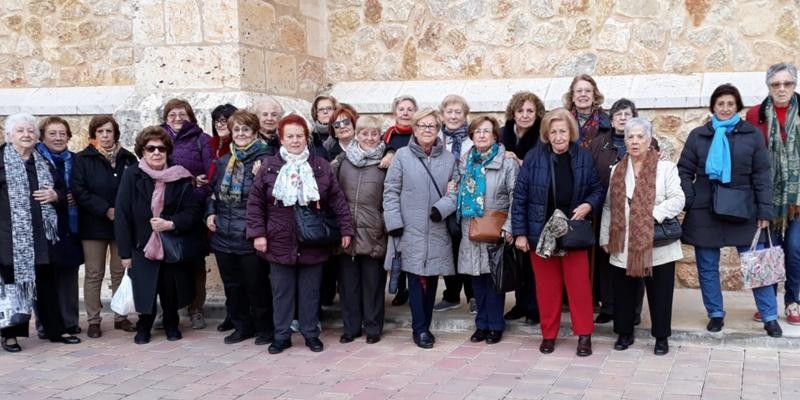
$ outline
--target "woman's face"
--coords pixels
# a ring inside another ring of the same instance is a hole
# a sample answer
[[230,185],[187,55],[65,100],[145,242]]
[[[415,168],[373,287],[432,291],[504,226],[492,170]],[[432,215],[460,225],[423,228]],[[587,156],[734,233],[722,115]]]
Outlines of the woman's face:
[[737,106],[735,96],[728,94],[717,97],[713,107],[714,114],[718,120],[723,121],[727,120],[733,117],[737,112]]
[[633,118],[633,114],[631,108],[625,108],[615,112],[612,116],[612,126],[618,133],[622,133],[626,124],[629,119]]
[[232,139],[235,145],[240,148],[244,148],[255,140],[256,136],[256,132],[254,132],[250,126],[241,124],[234,121],[232,135]]
[[26,121],[19,121],[13,128],[11,132],[11,144],[16,148],[19,153],[31,152],[39,140],[34,126],[30,123]]
[[259,111],[259,118],[261,130],[266,131],[275,131],[281,116],[280,111],[277,105],[270,103],[265,103]]
[[113,148],[116,142],[114,132],[113,126],[111,122],[107,122],[99,127],[95,131],[95,137],[98,144],[104,149],[109,149]]
[[177,108],[174,108],[169,111],[167,115],[167,119],[166,123],[174,132],[179,132],[182,127],[185,123],[189,121],[189,117],[187,112],[185,108],[181,107]]
[[414,113],[416,112],[416,108],[412,102],[408,100],[402,100],[397,106],[394,111],[395,118],[396,120],[396,124],[402,126],[409,126],[413,123],[411,121]]
[[354,132],[352,120],[348,116],[344,114],[340,114],[332,125],[334,130],[335,137],[339,140],[347,143],[352,140],[354,136]]
[[327,99],[321,99],[317,104],[316,113],[317,111],[317,121],[322,124],[328,124],[332,116],[334,110],[334,106],[332,101]]
[[228,120],[225,116],[221,116],[214,121],[216,131],[219,137],[224,138],[231,134],[228,128]]
[[645,153],[649,147],[649,141],[643,127],[635,127],[626,134],[625,141],[627,151],[633,158],[637,158],[645,154]]
[[536,113],[536,109],[534,105],[531,101],[525,101],[522,106],[514,111],[514,119],[517,129],[527,129],[531,127],[535,122],[537,117]]
[[464,108],[462,104],[456,102],[447,104],[443,111],[444,115],[444,121],[446,129],[450,131],[454,131],[464,125],[466,121],[466,113],[464,112]]
[[69,140],[66,127],[64,124],[58,123],[52,123],[45,127],[42,138],[42,142],[52,153],[60,153],[67,149],[67,144]]
[[493,128],[493,124],[489,121],[484,121],[474,130],[472,140],[475,147],[479,152],[485,152],[494,144],[496,140],[494,134]]
[[570,133],[567,121],[557,120],[551,123],[548,133],[548,140],[555,154],[563,154],[568,150],[570,142]]
[[149,167],[155,170],[161,170],[165,168],[168,156],[166,152],[166,147],[162,140],[150,140],[144,147],[144,159]]
[[367,128],[363,129],[360,129],[356,137],[359,144],[363,150],[367,151],[371,150],[377,146],[380,142],[381,134],[378,129],[372,128]]
[[438,135],[439,126],[436,119],[433,115],[428,115],[417,122],[417,123],[414,127],[414,134],[419,145],[425,148],[431,147],[435,142]]
[[281,145],[286,148],[289,153],[297,155],[302,154],[307,147],[308,143],[303,127],[297,124],[288,124],[283,127],[283,135],[281,141]]
[[794,92],[796,85],[796,79],[788,72],[784,70],[777,73],[768,81],[769,94],[775,104],[779,106],[784,107],[788,105]]
[[594,93],[594,87],[589,81],[579,80],[574,86],[572,92],[573,102],[578,111],[583,113],[587,113],[591,112],[595,100]]

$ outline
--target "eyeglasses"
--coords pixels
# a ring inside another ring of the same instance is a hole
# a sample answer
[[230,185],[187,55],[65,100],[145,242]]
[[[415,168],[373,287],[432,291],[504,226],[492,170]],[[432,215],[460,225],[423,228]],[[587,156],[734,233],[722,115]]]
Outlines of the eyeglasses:
[[326,114],[334,110],[334,108],[330,106],[326,106],[328,107],[321,107],[317,108],[317,112],[320,113],[326,113]]
[[617,118],[617,117],[621,118],[626,117],[624,118],[629,118],[633,117],[633,113],[628,111],[623,111],[613,114],[612,118]]
[[227,119],[222,118],[222,119],[215,120],[214,123],[218,125],[227,125]]
[[166,153],[167,148],[163,145],[148,145],[144,147],[144,150],[148,153],[153,153],[157,151],[160,153]]
[[494,132],[490,129],[477,129],[473,132],[475,136],[476,135],[492,135],[493,133]]
[[438,126],[433,124],[427,125],[420,124],[416,124],[415,127],[421,131],[434,131],[438,129]]
[[782,87],[788,88],[792,88],[796,85],[796,81],[784,81],[782,82],[775,82],[769,83],[769,87],[773,89],[778,89]]
[[188,117],[188,114],[184,113],[170,113],[167,115],[168,119],[178,119],[176,118],[184,119]]
[[333,128],[338,129],[348,126],[351,126],[352,122],[350,119],[342,119],[344,120],[339,120],[335,122],[332,124]]

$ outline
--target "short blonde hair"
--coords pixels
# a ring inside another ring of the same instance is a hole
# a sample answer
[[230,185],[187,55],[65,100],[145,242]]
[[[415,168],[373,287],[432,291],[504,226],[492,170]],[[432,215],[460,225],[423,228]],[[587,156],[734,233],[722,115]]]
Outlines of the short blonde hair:
[[444,114],[446,107],[451,104],[459,104],[461,107],[464,114],[465,115],[469,114],[470,108],[465,98],[459,95],[452,94],[446,96],[442,101],[439,107],[439,112]]
[[356,134],[366,129],[374,129],[380,132],[381,130],[381,125],[380,121],[377,117],[373,116],[365,116],[360,118],[358,122],[358,126],[356,130]]
[[558,121],[562,121],[566,122],[570,133],[570,142],[573,143],[577,141],[579,137],[579,133],[577,123],[571,113],[564,108],[557,108],[547,112],[544,116],[541,124],[540,137],[541,142],[548,144],[549,142],[549,133],[552,123]]
[[432,115],[436,119],[437,129],[441,128],[443,121],[440,112],[430,107],[426,107],[416,112],[413,116],[411,121],[414,126],[422,119]]

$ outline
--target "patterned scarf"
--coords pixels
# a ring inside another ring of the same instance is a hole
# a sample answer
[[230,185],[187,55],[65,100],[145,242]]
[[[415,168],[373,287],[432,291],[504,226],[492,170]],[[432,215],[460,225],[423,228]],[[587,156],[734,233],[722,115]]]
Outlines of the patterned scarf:
[[[626,274],[632,277],[652,276],[652,258],[654,227],[654,221],[652,216],[655,200],[657,166],[660,154],[653,150],[648,150],[643,161],[639,174],[635,180],[628,221],[627,265]],[[628,204],[627,197],[626,179],[628,168],[633,166],[628,153],[617,165],[610,182],[611,226],[610,224],[608,251],[611,255],[623,252],[625,248],[625,236],[626,230],[625,205]]]
[[589,144],[596,135],[599,129],[600,121],[600,110],[598,109],[593,110],[589,115],[578,113],[577,108],[573,108],[572,114],[576,121],[579,121],[579,136],[577,143],[583,148],[588,148]]
[[465,124],[453,131],[449,131],[443,124],[441,131],[447,142],[451,142],[451,151],[455,158],[456,162],[460,162],[461,156],[461,149],[462,143],[467,136],[468,125],[465,122]]
[[346,157],[354,166],[359,168],[379,164],[383,156],[385,149],[385,145],[383,142],[379,142],[377,146],[370,150],[364,150],[358,142],[354,140],[348,147],[345,152]]
[[111,149],[106,149],[101,146],[96,140],[91,140],[90,143],[111,165],[112,169],[116,168],[116,159],[119,151],[121,147],[117,141]]
[[[36,147],[37,151],[43,156],[59,171],[59,164],[63,166],[63,179],[69,193],[71,190],[71,175],[73,163],[72,153],[67,150],[65,150],[60,153],[53,153],[42,143],[38,143]],[[68,207],[68,221],[70,234],[78,234],[78,209],[77,204],[70,204]]]
[[481,153],[473,146],[466,163],[465,170],[465,174],[461,180],[459,187],[458,198],[458,215],[463,218],[483,217],[484,213],[484,207],[486,187],[486,166],[492,161],[499,151],[499,146],[496,142],[485,152]]
[[767,98],[765,110],[766,118],[766,124],[768,128],[768,141],[767,145],[771,152],[771,162],[773,177],[773,204],[776,211],[774,222],[780,229],[785,227],[789,206],[795,206],[800,205],[800,199],[798,195],[800,191],[800,121],[798,121],[798,97],[793,95],[786,115],[785,130],[787,137],[785,143],[782,139],[780,126],[771,97]]
[[[33,226],[36,222],[32,220],[31,205],[31,192],[35,190],[54,187],[54,183],[47,160],[35,150],[31,155],[34,159],[36,174],[39,187],[32,190],[29,186],[28,176],[26,169],[25,162],[11,144],[7,144],[4,149],[3,155],[8,196],[11,213],[13,270],[14,278],[13,288],[8,288],[0,276],[0,297],[10,296],[14,309],[30,315],[36,294],[35,277],[35,260]],[[57,218],[56,211],[52,203],[39,203],[41,209],[43,229],[47,240],[53,244],[58,241]]]
[[705,170],[710,180],[717,180],[724,184],[731,182],[731,154],[729,141],[727,137],[727,133],[733,130],[742,118],[737,113],[731,118],[724,121],[719,121],[715,115],[712,116],[712,127],[715,132],[709,150],[705,166]]
[[[192,174],[182,166],[177,165],[160,170],[155,170],[149,167],[144,159],[141,159],[138,164],[139,169],[146,173],[154,182],[154,189],[151,200],[151,209],[153,218],[159,218],[164,207],[164,198],[166,187],[166,183],[177,181],[184,178],[193,178]],[[163,246],[161,240],[160,234],[154,231],[151,235],[147,243],[144,248],[145,257],[150,260],[164,260],[164,255]]]
[[273,191],[273,196],[287,207],[296,204],[306,206],[311,202],[320,200],[320,196],[317,184],[311,167],[308,162],[309,152],[307,148],[299,155],[289,153],[285,147],[281,147],[279,153],[282,159],[286,162],[281,168],[278,174]]
[[230,155],[220,186],[219,195],[221,200],[230,203],[240,202],[242,197],[242,187],[245,176],[245,165],[254,155],[258,154],[266,148],[266,144],[259,140],[254,140],[243,148],[238,148],[232,141],[230,144]]

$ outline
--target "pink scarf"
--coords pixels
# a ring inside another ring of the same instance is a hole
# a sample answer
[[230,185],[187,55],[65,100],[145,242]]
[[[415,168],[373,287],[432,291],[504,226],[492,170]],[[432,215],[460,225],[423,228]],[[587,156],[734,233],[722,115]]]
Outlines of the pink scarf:
[[[193,175],[183,167],[178,165],[160,170],[154,170],[148,166],[144,159],[141,159],[138,164],[139,169],[146,173],[153,180],[155,185],[151,201],[151,206],[152,214],[154,218],[160,217],[164,207],[164,198],[166,183],[176,181],[187,177],[191,178]],[[144,249],[145,257],[150,260],[163,260],[164,254],[161,238],[159,234],[153,231]]]

